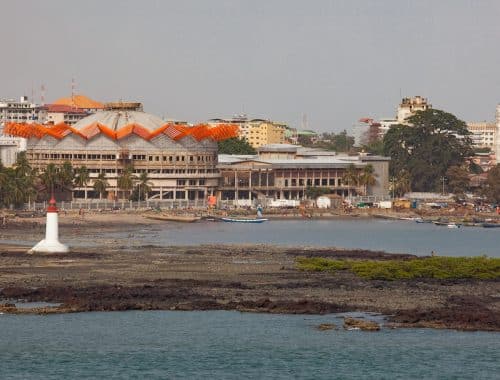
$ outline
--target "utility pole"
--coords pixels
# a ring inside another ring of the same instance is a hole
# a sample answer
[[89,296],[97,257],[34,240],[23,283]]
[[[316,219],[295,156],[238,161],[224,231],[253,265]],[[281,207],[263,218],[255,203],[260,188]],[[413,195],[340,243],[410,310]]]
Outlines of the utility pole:
[[442,179],[442,195],[446,194],[445,193],[445,181],[446,177],[443,176],[441,179]]

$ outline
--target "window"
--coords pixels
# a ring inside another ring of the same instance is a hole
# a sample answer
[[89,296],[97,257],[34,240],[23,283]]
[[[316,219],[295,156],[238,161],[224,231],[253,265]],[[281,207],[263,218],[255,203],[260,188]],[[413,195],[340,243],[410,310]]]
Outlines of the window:
[[185,186],[185,180],[177,180],[177,185],[180,186]]

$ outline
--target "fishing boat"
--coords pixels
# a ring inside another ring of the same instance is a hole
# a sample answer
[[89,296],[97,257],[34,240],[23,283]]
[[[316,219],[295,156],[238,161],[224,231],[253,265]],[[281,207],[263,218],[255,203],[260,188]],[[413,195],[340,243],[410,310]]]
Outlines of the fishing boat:
[[245,223],[262,223],[266,221],[268,221],[268,219],[264,218],[249,218],[229,217],[223,217],[220,219],[224,222],[228,222]]
[[195,222],[200,220],[202,218],[198,216],[180,215],[146,215],[145,217],[149,219],[178,222],[189,223]]
[[500,228],[500,223],[482,223],[482,227],[485,228]]
[[431,223],[434,221],[427,219],[416,219],[415,222],[418,223]]

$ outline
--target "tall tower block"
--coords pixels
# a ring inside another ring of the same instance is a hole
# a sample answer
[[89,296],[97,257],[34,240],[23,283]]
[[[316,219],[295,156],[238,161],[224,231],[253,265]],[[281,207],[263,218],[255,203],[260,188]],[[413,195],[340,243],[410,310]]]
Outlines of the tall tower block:
[[496,162],[498,164],[500,164],[500,104],[498,104],[496,108],[496,132],[495,147],[494,147]]

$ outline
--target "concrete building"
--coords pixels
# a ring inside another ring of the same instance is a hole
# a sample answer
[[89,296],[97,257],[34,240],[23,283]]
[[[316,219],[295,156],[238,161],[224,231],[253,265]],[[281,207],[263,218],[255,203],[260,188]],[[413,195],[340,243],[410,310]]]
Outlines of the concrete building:
[[497,127],[496,123],[488,122],[468,122],[467,125],[467,129],[472,133],[471,137],[474,147],[481,148],[489,148],[493,150],[495,149],[497,142]]
[[500,163],[500,104],[498,104],[496,108],[496,135],[495,149],[495,154],[496,164]]
[[[300,200],[305,198],[307,189],[311,187],[325,187],[332,193],[340,196],[359,195],[387,196],[389,189],[389,158],[378,156],[360,155],[354,156],[338,155],[334,152],[324,151],[286,144],[271,144],[260,147],[257,155],[219,155],[219,168],[221,175],[221,181],[218,191],[218,196],[220,200],[244,201],[265,203],[270,200],[282,199],[293,200]],[[366,188],[362,185],[358,185],[346,183],[343,179],[347,168],[352,164],[360,172],[369,164],[373,166],[376,183]]]
[[238,115],[230,119],[212,119],[207,122],[210,124],[225,123],[238,125],[239,129],[239,137],[247,140],[252,147],[256,148],[268,144],[279,144],[285,142],[285,132],[286,128],[285,124],[263,119],[248,119],[246,115]]
[[405,124],[407,118],[413,115],[418,111],[424,111],[432,108],[432,105],[428,102],[427,98],[424,98],[420,96],[413,97],[409,97],[403,98],[401,103],[398,106],[396,118],[399,124]]
[[55,124],[64,123],[68,125],[72,125],[77,123],[80,120],[90,115],[92,112],[87,110],[66,105],[60,104],[50,104],[45,106],[46,112],[47,112],[46,121],[49,124]]
[[134,176],[147,172],[152,190],[150,197],[156,199],[186,200],[203,201],[218,188],[219,180],[219,173],[217,169],[217,141],[237,136],[237,127],[225,125],[209,127],[205,125],[191,126],[170,124],[155,116],[144,112],[140,103],[119,103],[107,103],[106,108],[82,119],[72,126],[61,124],[49,127],[25,124],[8,125],[10,133],[28,136],[27,157],[33,167],[43,171],[51,162],[59,166],[68,160],[75,168],[86,166],[90,174],[90,180],[86,188],[82,187],[73,189],[75,197],[83,197],[86,192],[90,198],[99,198],[99,194],[91,191],[94,181],[103,172],[109,185],[107,189],[109,198],[114,199],[128,197],[128,192],[119,188],[118,180],[127,167],[132,167]]
[[11,166],[15,163],[18,151],[26,150],[26,140],[22,138],[5,135],[4,130],[5,124],[11,122],[24,123],[45,122],[46,114],[44,110],[40,105],[30,102],[26,96],[22,96],[19,100],[11,99],[4,99],[0,100],[0,157],[4,166]]

